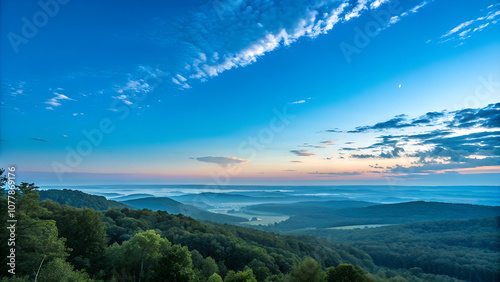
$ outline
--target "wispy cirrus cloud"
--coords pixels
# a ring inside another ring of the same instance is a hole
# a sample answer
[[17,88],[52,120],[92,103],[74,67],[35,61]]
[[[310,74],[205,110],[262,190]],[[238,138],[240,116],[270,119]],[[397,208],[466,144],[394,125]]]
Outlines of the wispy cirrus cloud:
[[9,84],[7,85],[8,89],[8,93],[9,92],[11,96],[16,97],[14,96],[20,95],[24,93],[25,89],[26,82],[24,81],[19,81],[14,84]]
[[[51,98],[44,102],[44,103],[49,105],[49,106],[45,108],[49,110],[54,110],[55,107],[58,107],[62,105],[62,101],[66,100],[77,101],[74,99],[70,98],[67,96],[63,94],[56,92],[54,92],[54,97]],[[59,89],[62,90],[64,89]]]
[[304,99],[295,101],[288,103],[293,105],[296,104],[303,104],[307,102],[307,101],[311,99],[312,98],[308,98]]
[[147,82],[142,79],[129,79],[125,85],[121,87],[117,90],[117,93],[123,93],[129,91],[136,92],[134,93],[139,93],[141,92],[146,93],[150,92],[151,88],[151,87]]
[[[410,15],[413,14],[417,13],[418,11],[429,3],[433,1],[434,0],[426,0],[428,1],[423,1],[417,5],[410,9],[404,12],[399,15],[391,17],[390,20],[380,29],[386,29],[400,21],[401,19]],[[384,3],[389,1],[380,1],[380,2]],[[371,4],[373,4],[379,1],[376,1]]]
[[122,94],[121,95],[113,96],[111,97],[114,99],[124,101],[122,102],[128,105],[132,105],[134,103],[130,101],[130,97],[128,95]]
[[[112,93],[116,95],[111,95],[112,99],[120,101],[127,105],[132,105],[139,100],[142,100],[154,90],[158,81],[162,81],[170,75],[157,68],[148,67],[140,64],[135,73],[129,73],[125,76],[129,77],[123,82],[115,85]],[[115,107],[112,107],[107,110],[116,111]],[[149,84],[153,82],[154,85]]]
[[188,80],[179,74],[178,74],[171,78],[172,82],[179,86],[180,86],[185,89],[191,88],[191,86],[185,82]]
[[[301,0],[290,2],[270,0],[229,0],[225,1],[213,1],[205,5],[188,15],[172,23],[159,22],[155,24],[156,35],[160,35],[165,38],[154,37],[156,41],[167,41],[181,47],[182,52],[176,56],[175,63],[170,64],[162,75],[167,83],[181,89],[191,88],[192,83],[209,79],[229,70],[246,66],[255,62],[262,56],[281,47],[288,46],[303,38],[315,38],[320,35],[330,32],[336,25],[340,25],[353,20],[370,11],[379,9],[390,2],[389,0]],[[124,74],[136,78],[131,78],[124,84],[114,84],[109,91],[114,93],[109,96],[129,105],[135,104],[130,97],[132,93],[148,93],[153,89],[144,79],[137,79],[137,74],[142,74],[147,67],[140,66],[141,70],[135,72],[136,75]],[[47,109],[52,110],[61,105],[61,100],[56,99],[48,101]],[[292,104],[302,104],[307,102],[310,98],[290,102]]]
[[52,142],[52,141],[40,138],[30,138],[30,140],[38,141],[43,142]]
[[487,27],[494,24],[498,23],[500,16],[500,10],[498,10],[500,3],[488,6],[485,10],[485,14],[477,18],[466,21],[459,24],[444,34],[440,37],[438,43],[443,43],[452,40],[458,40],[462,41],[467,39],[471,37],[474,33],[478,33]]
[[[378,9],[389,1],[385,0],[360,0],[356,1],[340,0],[299,0],[291,2],[286,1],[260,0],[228,0],[226,1],[217,1],[190,15],[174,25],[179,31],[173,33],[169,40],[173,40],[184,46],[187,52],[181,60],[184,64],[181,69],[176,70],[172,76],[172,82],[182,88],[189,88],[190,81],[197,80],[203,81],[231,69],[246,66],[255,62],[260,57],[283,46],[288,46],[303,38],[314,38],[322,34],[326,34],[337,25],[347,22],[359,17],[367,11]],[[422,4],[400,15],[402,17],[415,12],[429,1],[424,1]],[[295,104],[304,103],[306,100],[297,100]]]
[[381,5],[389,2],[391,0],[375,0],[377,1],[373,1],[370,5],[370,8],[375,9],[379,7]]

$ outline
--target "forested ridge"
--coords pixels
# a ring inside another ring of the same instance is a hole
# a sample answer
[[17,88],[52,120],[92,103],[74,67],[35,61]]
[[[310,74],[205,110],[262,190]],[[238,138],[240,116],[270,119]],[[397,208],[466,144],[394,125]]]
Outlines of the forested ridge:
[[[310,238],[308,242],[292,236],[282,236],[252,229],[226,225],[208,225],[182,215],[171,215],[164,211],[121,209],[111,209],[102,213],[91,209],[80,209],[48,201],[38,202],[37,186],[24,183],[17,188],[17,209],[16,275],[10,279],[22,281],[31,281],[37,276],[38,281],[89,281],[93,280],[114,281],[174,281],[217,281],[222,278],[226,281],[293,281],[293,275],[317,276],[326,279],[325,268],[343,263],[358,263],[368,269],[375,267],[367,254],[354,248],[329,243]],[[346,264],[338,269],[347,268],[349,274],[359,276],[362,282],[371,280],[361,268]],[[9,251],[2,248],[2,274],[7,273],[6,257]],[[5,242],[9,234],[2,229],[1,239]],[[6,205],[5,197],[2,197],[2,210]]]
[[[284,221],[267,226],[260,227],[268,231],[289,231],[307,228],[324,228],[354,225],[379,224],[398,224],[425,221],[456,219],[482,218],[500,216],[500,207],[496,206],[491,206],[420,201],[393,204],[382,204],[356,208],[326,208],[319,210],[314,210],[300,214],[296,214]],[[288,205],[290,209],[294,207],[292,205]]]
[[366,251],[373,259],[376,264],[389,267],[411,269],[415,272],[427,272],[447,275],[461,279],[472,281],[500,281],[500,217],[493,218],[431,221],[381,227],[351,230],[338,230],[324,229],[297,231],[296,234],[306,234],[325,238],[334,241],[348,244]]
[[131,208],[140,209],[145,208],[153,210],[162,210],[167,211],[172,214],[177,214],[181,213],[195,218],[201,220],[208,220],[223,223],[231,223],[236,224],[242,222],[248,221],[248,219],[234,216],[209,212],[190,205],[186,205],[166,197],[153,197],[148,194],[145,198],[133,199],[126,199],[120,202],[109,200],[102,196],[92,195],[77,190],[65,189],[60,190],[51,190],[39,191],[40,197],[40,201],[47,200],[51,200],[58,203],[80,208],[89,208],[101,211],[112,209]]
[[187,215],[200,220],[208,220],[216,222],[224,223],[235,224],[248,221],[246,218],[228,215],[209,212],[190,205],[183,204],[167,197],[146,197],[148,198],[143,198],[123,201],[124,204],[128,205],[137,209],[141,209],[146,208],[154,211],[159,210],[167,211],[174,214],[182,214]]
[[[333,281],[375,281],[380,280],[409,281],[453,281],[450,277],[421,273],[416,276],[405,270],[390,270],[377,267],[367,253],[355,248],[310,237],[285,236],[248,228],[219,224],[206,224],[182,215],[172,215],[162,211],[122,209],[112,209],[102,212],[87,208],[81,209],[47,201],[39,202],[38,188],[33,184],[23,183],[17,187],[16,200],[16,217],[18,221],[16,228],[16,275],[2,278],[11,281],[44,281]],[[9,250],[2,247],[2,276],[6,275],[8,266],[6,260]],[[9,233],[2,228],[1,235],[2,243],[7,241]],[[2,211],[6,210],[5,190],[0,201]],[[7,212],[2,212],[2,219],[5,223]]]
[[76,190],[63,189],[61,190],[42,190],[38,191],[40,201],[51,200],[57,203],[74,207],[81,208],[88,208],[93,209],[99,211],[103,211],[114,208],[118,209],[128,207],[127,205],[111,200],[106,199],[104,196],[92,195]]

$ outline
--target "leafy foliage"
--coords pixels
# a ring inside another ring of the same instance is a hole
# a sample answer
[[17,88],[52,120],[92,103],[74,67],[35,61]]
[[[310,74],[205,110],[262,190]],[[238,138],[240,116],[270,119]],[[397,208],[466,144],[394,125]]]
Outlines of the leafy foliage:
[[346,243],[361,249],[370,254],[376,264],[393,268],[402,268],[409,269],[416,277],[425,272],[446,275],[460,279],[475,281],[500,281],[500,238],[498,237],[500,217],[492,218],[437,221],[423,222],[392,226],[352,230],[327,230],[329,229],[301,231],[296,233],[324,237],[336,242]]
[[312,281],[325,281],[326,275],[322,268],[320,264],[311,258],[308,258],[299,264],[294,266],[291,270],[285,281],[289,282]]
[[40,197],[40,201],[51,200],[62,205],[66,205],[78,208],[88,208],[93,209],[99,211],[104,211],[110,209],[118,209],[128,207],[127,205],[114,201],[108,200],[103,196],[91,195],[77,190],[63,189],[61,190],[44,190],[38,191]]
[[248,221],[248,219],[229,215],[213,213],[211,212],[205,211],[190,205],[186,205],[171,199],[167,197],[150,197],[146,198],[142,198],[124,201],[122,202],[134,208],[141,209],[149,209],[155,211],[159,210],[166,211],[172,214],[181,214],[189,216],[195,218],[199,220],[205,220],[223,223],[228,223],[237,224],[243,222]]

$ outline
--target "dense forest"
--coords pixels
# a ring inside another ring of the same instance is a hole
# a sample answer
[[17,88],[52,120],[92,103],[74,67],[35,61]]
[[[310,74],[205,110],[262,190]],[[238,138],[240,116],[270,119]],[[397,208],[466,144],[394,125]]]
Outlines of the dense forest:
[[[495,217],[500,215],[500,207],[479,205],[446,203],[417,201],[395,204],[383,204],[354,208],[339,208],[334,206],[318,208],[304,206],[300,207],[303,213],[294,215],[284,221],[268,226],[262,226],[263,229],[269,231],[289,231],[307,228],[326,228],[342,226],[376,224],[399,224],[423,221],[478,218]],[[287,204],[288,209],[294,209],[293,204]]]
[[172,214],[183,214],[201,220],[207,220],[222,223],[230,223],[235,224],[248,221],[248,219],[240,217],[228,215],[209,212],[190,205],[184,204],[166,197],[154,197],[146,194],[144,198],[122,197],[121,202],[112,200],[108,200],[103,196],[91,195],[77,190],[64,189],[60,190],[46,190],[38,191],[40,197],[39,201],[47,200],[51,200],[57,203],[71,206],[79,208],[88,208],[103,211],[110,209],[132,208],[139,209],[146,208],[154,211],[159,210],[167,211]]
[[373,259],[376,264],[394,268],[405,268],[420,272],[426,272],[442,274],[470,281],[500,281],[500,239],[499,232],[500,216],[495,218],[452,220],[433,221],[381,227],[350,230],[339,230],[325,229],[297,231],[296,234],[305,234],[323,237],[336,242],[346,243],[366,251]]
[[74,190],[65,189],[61,190],[42,190],[38,191],[39,197],[39,201],[50,200],[60,204],[80,208],[90,208],[99,211],[103,211],[114,208],[119,209],[127,207],[131,207],[124,204],[114,201],[106,199],[104,196],[92,195],[80,191]]
[[[229,281],[404,281],[453,281],[450,277],[400,270],[394,270],[377,267],[367,253],[356,248],[311,237],[284,236],[248,228],[216,223],[203,223],[186,216],[170,214],[164,211],[136,210],[127,208],[102,211],[86,208],[77,208],[59,204],[49,200],[40,202],[37,187],[33,184],[23,183],[16,187],[15,201],[17,222],[15,251],[16,261],[15,276],[6,277],[2,280],[17,281]],[[7,275],[9,250],[2,247],[2,276]],[[4,188],[1,199],[2,221],[7,221],[7,198]],[[7,242],[10,234],[4,227],[0,232],[1,242]]]
[[184,204],[174,200],[167,197],[149,197],[145,198],[135,199],[123,201],[123,203],[137,209],[141,209],[146,208],[154,211],[159,210],[167,211],[173,214],[181,214],[185,215],[201,220],[207,220],[222,223],[236,224],[248,221],[248,219],[241,217],[234,216],[223,214],[214,213],[200,209],[191,205]]

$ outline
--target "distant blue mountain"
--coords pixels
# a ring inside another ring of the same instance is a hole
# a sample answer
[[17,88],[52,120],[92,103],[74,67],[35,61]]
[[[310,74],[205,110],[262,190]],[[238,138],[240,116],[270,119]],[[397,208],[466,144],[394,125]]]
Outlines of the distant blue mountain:
[[190,205],[186,205],[172,199],[165,197],[151,197],[147,198],[142,198],[125,201],[121,202],[137,209],[149,209],[154,211],[161,210],[166,211],[172,214],[181,214],[192,217],[199,220],[205,220],[217,222],[222,223],[230,223],[235,224],[248,221],[249,220],[245,218],[209,212]]
[[121,202],[129,200],[138,199],[140,198],[155,197],[155,195],[149,194],[129,194],[131,195],[119,196],[121,197],[112,198],[112,200]]
[[363,201],[344,200],[340,201],[335,200],[331,201],[313,201],[284,204],[265,204],[253,205],[242,208],[243,211],[250,214],[257,212],[264,212],[268,213],[288,215],[305,214],[309,214],[328,213],[333,210],[348,208],[357,208],[378,205],[378,203],[367,202]]
[[[354,225],[379,224],[398,224],[425,221],[459,219],[484,218],[500,216],[500,206],[489,206],[465,204],[457,204],[434,202],[415,201],[411,202],[392,204],[372,205],[365,207],[353,208],[313,210],[306,211],[292,215],[289,219],[276,224],[268,229],[273,230],[286,231],[307,228],[323,228]],[[288,207],[294,210],[299,208]]]

